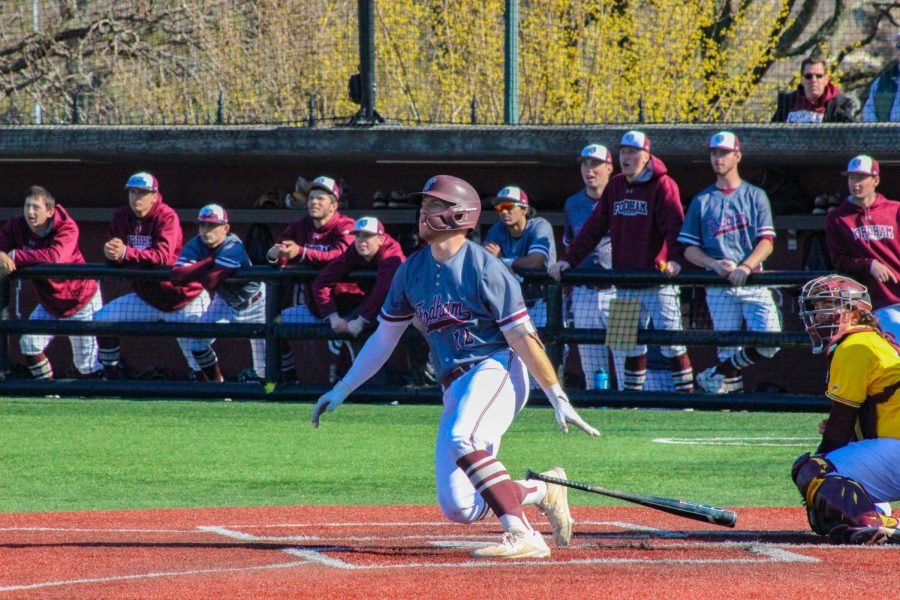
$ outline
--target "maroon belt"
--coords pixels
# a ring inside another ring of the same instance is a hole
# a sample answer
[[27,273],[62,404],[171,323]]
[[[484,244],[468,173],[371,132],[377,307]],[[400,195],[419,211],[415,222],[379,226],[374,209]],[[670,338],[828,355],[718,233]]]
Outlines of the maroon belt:
[[482,361],[475,361],[455,367],[445,378],[441,380],[441,384],[444,389],[447,389],[453,382],[478,365]]

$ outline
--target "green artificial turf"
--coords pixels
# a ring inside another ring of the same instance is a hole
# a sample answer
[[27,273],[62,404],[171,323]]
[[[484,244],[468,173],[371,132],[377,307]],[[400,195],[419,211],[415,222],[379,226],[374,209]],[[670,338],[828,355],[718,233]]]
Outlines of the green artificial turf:
[[[0,512],[100,509],[317,504],[434,504],[433,443],[440,410],[439,406],[348,405],[325,415],[318,431],[309,424],[311,403],[284,403],[21,399],[0,399]],[[816,425],[823,415],[795,414],[580,409],[583,417],[602,431],[602,438],[590,438],[574,428],[567,436],[559,433],[550,408],[528,407],[503,439],[500,457],[513,475],[520,478],[528,467],[540,470],[562,464],[571,478],[608,487],[724,506],[786,506],[799,504],[799,496],[790,479],[790,466],[797,455],[816,446]],[[655,442],[656,438],[750,438],[735,445],[674,445]],[[576,491],[569,496],[575,505],[618,504],[616,500]],[[803,438],[791,441],[767,440],[763,438]]]

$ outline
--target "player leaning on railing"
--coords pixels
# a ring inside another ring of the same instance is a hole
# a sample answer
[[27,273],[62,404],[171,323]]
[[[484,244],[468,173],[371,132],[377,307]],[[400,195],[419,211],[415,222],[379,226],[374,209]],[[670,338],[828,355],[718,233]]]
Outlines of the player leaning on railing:
[[837,274],[811,280],[803,287],[800,297],[800,314],[812,342],[814,353],[826,352],[829,362],[826,395],[832,402],[829,417],[820,426],[822,440],[814,455],[805,452],[792,466],[792,477],[806,503],[811,529],[837,543],[874,544],[900,540],[897,532],[898,520],[890,515],[890,502],[900,499],[900,349],[882,335],[867,289],[852,279]]
[[[345,377],[317,401],[311,418],[316,427],[323,413],[337,408],[349,394],[376,373],[389,357],[409,324],[418,319],[436,360],[444,392],[435,459],[438,500],[445,515],[454,522],[471,523],[495,514],[506,532],[500,544],[475,551],[474,556],[492,558],[549,557],[550,551],[540,533],[534,530],[525,516],[523,506],[537,506],[548,515],[557,545],[569,544],[572,525],[565,488],[537,481],[514,481],[497,457],[502,437],[529,397],[529,371],[548,396],[562,432],[567,432],[569,422],[593,437],[600,434],[578,416],[561,387],[526,310],[519,284],[501,261],[467,238],[467,232],[477,226],[482,202],[470,184],[453,176],[439,175],[429,180],[421,193],[412,195],[422,203],[418,233],[429,245],[414,254],[397,270],[379,318],[379,324]],[[565,478],[564,470],[557,468],[551,473]]]

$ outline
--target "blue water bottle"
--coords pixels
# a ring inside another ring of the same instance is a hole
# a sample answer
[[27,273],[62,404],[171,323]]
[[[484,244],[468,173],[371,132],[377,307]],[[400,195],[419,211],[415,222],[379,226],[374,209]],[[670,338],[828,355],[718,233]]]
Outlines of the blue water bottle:
[[605,390],[609,389],[609,377],[608,373],[606,369],[601,366],[596,372],[594,376],[594,385],[595,389]]

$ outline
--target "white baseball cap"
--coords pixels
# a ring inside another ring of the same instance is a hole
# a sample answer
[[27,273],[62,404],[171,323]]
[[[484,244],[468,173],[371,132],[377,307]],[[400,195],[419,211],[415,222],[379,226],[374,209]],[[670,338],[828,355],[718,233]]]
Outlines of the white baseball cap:
[[709,143],[709,149],[721,149],[729,151],[740,151],[740,141],[734,133],[726,131],[721,131],[712,136]]
[[588,159],[594,159],[609,163],[613,162],[611,153],[609,151],[604,145],[598,144],[591,144],[582,148],[579,158],[578,157],[579,162]]
[[125,186],[125,189],[140,189],[148,191],[158,191],[159,187],[157,179],[147,172],[139,172],[130,176]]
[[880,171],[877,161],[870,156],[866,155],[859,155],[851,159],[846,170],[842,172],[842,175],[848,175],[851,173],[857,173],[872,176],[878,176]]
[[355,234],[358,233],[368,233],[378,235],[384,235],[385,231],[383,225],[376,217],[370,216],[363,216],[357,220],[351,233]]
[[340,188],[333,178],[325,176],[319,176],[305,186],[305,191],[308,195],[313,189],[321,189],[335,196],[336,200],[340,201]]
[[208,204],[201,208],[198,215],[198,221],[203,222],[217,224],[228,224],[228,218],[227,213],[223,207],[217,204]]
[[633,130],[624,134],[620,141],[619,146],[632,147],[650,152],[650,141],[646,134],[640,131]]

